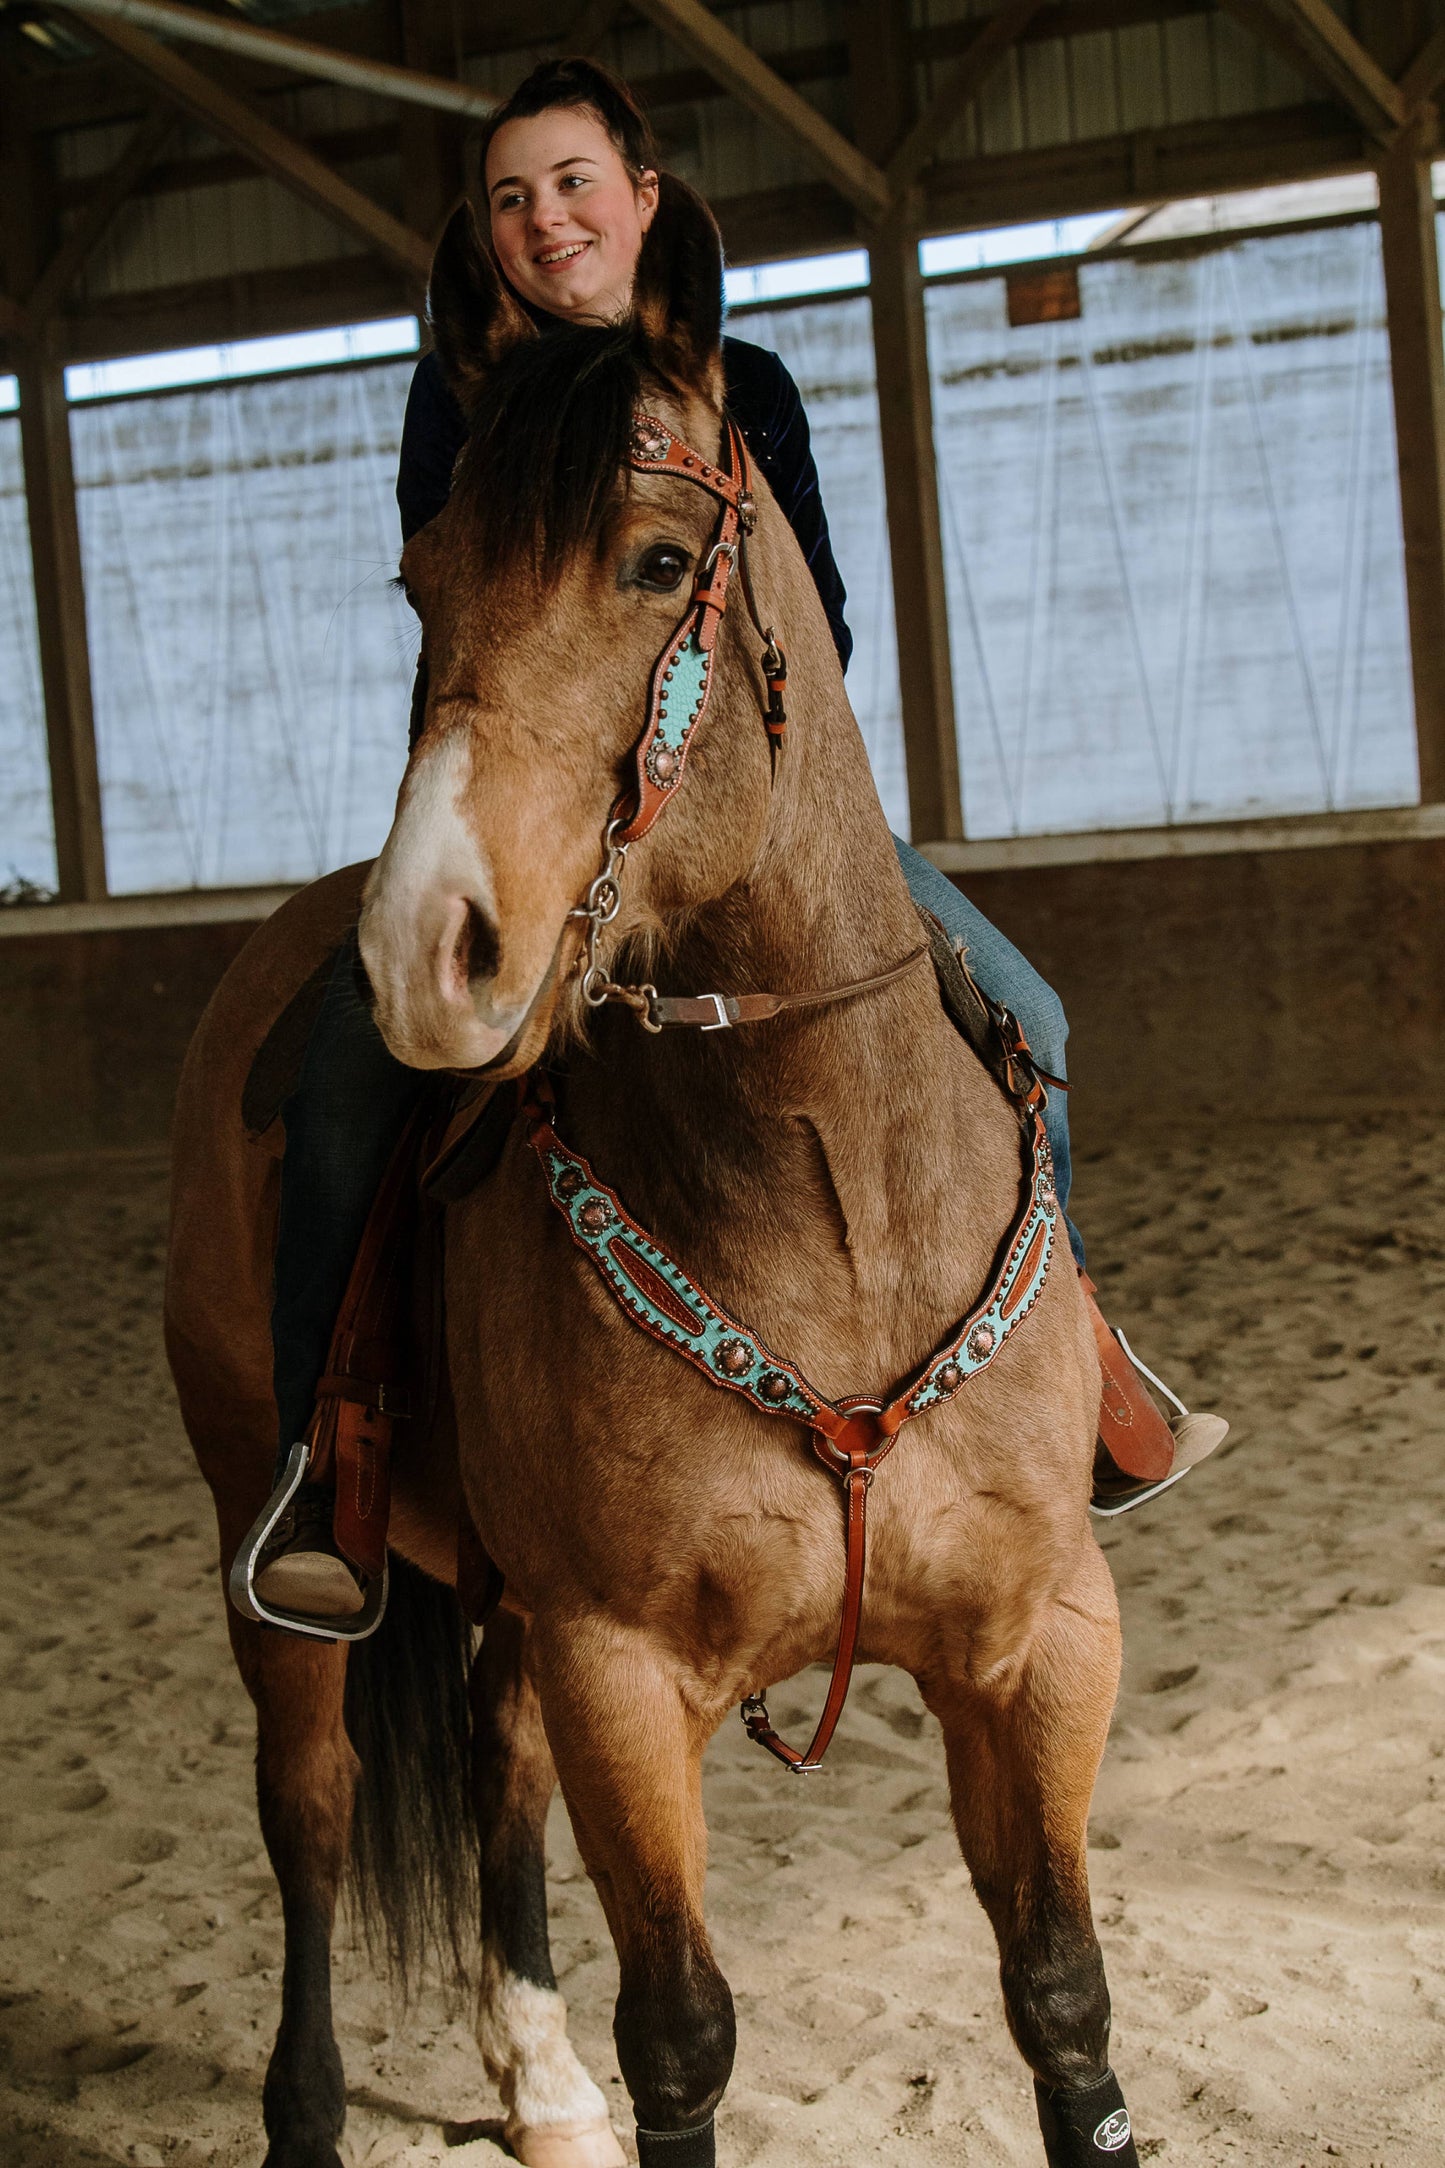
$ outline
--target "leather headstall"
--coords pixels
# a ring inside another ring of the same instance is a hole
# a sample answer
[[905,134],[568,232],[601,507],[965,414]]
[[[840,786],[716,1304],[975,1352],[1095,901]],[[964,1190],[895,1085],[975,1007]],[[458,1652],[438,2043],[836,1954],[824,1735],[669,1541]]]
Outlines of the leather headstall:
[[726,608],[732,573],[741,560],[745,602],[764,646],[763,667],[769,698],[763,717],[775,758],[785,736],[786,661],[772,628],[759,621],[746,564],[746,546],[756,524],[751,459],[743,436],[729,415],[723,420],[721,468],[704,459],[658,419],[640,411],[634,418],[629,460],[634,472],[682,479],[702,488],[719,501],[719,518],[708,549],[699,562],[685,613],[653,668],[644,727],[635,752],[635,805],[621,814],[615,840],[625,848],[648,833],[681,780],[691,742],[708,704],[717,634]]

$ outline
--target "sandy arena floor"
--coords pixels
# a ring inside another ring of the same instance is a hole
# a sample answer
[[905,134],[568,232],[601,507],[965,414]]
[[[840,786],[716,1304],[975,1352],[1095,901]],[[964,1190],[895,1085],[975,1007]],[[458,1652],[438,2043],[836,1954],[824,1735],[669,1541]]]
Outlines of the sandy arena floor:
[[[1186,2168],[1226,2163],[1434,2168],[1445,2154],[1445,1952],[1438,1788],[1445,1765],[1445,1347],[1445,1129],[1415,1120],[1099,1154],[1082,1166],[1079,1204],[1111,1309],[1146,1355],[1236,1420],[1229,1448],[1171,1499],[1105,1536],[1125,1613],[1126,1681],[1096,1803],[1090,1865],[1115,2004],[1115,2054],[1147,2158]],[[0,1179],[7,1271],[0,1318],[4,1562],[0,1686],[0,2156],[8,2168],[260,2162],[259,2092],[278,2003],[280,1914],[251,1803],[252,1728],[222,1627],[210,1511],[170,1401],[158,1336],[166,1175],[158,1159],[49,1166]],[[729,1725],[711,1753],[712,1925],[740,2010],[739,2064],[720,2124],[724,2163],[1040,2168],[1029,2086],[1001,2023],[991,1940],[950,1836],[938,1739],[907,1681],[873,1672],[860,1679],[828,1776],[797,1789]],[[429,2003],[403,2021],[354,1953],[341,1956],[336,2014],[352,2092],[347,2156],[358,2168],[499,2162],[493,2097],[465,2029]],[[601,1915],[558,1815],[552,1877],[556,1957],[580,2049],[628,2122],[609,2040],[614,1967]],[[795,1726],[805,1697],[787,1689],[773,1706]]]

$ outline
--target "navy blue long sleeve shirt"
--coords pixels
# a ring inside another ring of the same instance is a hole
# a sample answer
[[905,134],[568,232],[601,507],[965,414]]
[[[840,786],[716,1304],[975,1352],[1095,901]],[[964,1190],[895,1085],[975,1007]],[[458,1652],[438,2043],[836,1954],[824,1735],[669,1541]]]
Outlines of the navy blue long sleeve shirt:
[[[729,336],[722,341],[727,404],[798,541],[818,589],[842,665],[847,668],[853,639],[845,619],[846,592],[833,554],[804,409],[795,381],[776,354]],[[448,499],[456,460],[467,434],[466,420],[444,377],[437,355],[429,352],[416,366],[409,394],[403,428],[396,490],[404,542],[438,515]]]

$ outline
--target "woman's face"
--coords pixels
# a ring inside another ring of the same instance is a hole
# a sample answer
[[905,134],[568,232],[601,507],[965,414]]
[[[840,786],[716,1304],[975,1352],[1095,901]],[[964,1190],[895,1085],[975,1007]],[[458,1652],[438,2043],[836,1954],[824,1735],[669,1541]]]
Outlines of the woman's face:
[[588,107],[552,109],[504,124],[488,146],[485,178],[494,252],[510,283],[524,299],[561,318],[612,322],[625,313],[630,302],[637,256],[657,206],[658,184],[655,172],[636,178],[629,171],[598,115]]

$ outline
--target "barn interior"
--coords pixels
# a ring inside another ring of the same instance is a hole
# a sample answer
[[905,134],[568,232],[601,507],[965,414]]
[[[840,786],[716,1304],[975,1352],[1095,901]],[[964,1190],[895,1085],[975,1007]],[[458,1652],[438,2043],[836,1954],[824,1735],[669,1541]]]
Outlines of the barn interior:
[[[212,989],[258,923],[301,884],[380,848],[403,769],[415,638],[395,572],[395,460],[436,235],[467,182],[474,125],[542,58],[593,53],[637,88],[671,166],[706,194],[725,236],[730,330],[779,352],[802,389],[857,645],[847,681],[886,813],[1032,960],[1065,1000],[1081,1182],[1112,1294],[1237,1432],[1196,1507],[1108,1537],[1131,1649],[1092,1865],[1149,2145],[1167,2163],[1433,2162],[1439,2155],[1438,2001],[1445,1979],[1430,1835],[1445,1564],[1439,1557],[1440,1056],[1445,1015],[1445,371],[1439,273],[1445,11],[1415,0],[375,0],[0,0],[0,1100],[15,1581],[4,1618],[17,1789],[1,2125],[18,2168],[248,2160],[278,1955],[245,1767],[246,1711],[219,1631],[210,1535],[155,1345],[167,1125],[184,1048]],[[752,2042],[732,2159],[1032,2161],[1031,2110],[995,2012],[989,1948],[950,1839],[938,1759],[910,1690],[877,1674],[824,1805],[785,1803],[729,1740],[711,1775],[722,1933]],[[357,2163],[500,2160],[499,2125],[462,2025],[434,1999],[404,2021],[353,1952],[342,1995]],[[607,2070],[610,1950],[560,1820],[553,1923],[589,2060]],[[757,1929],[748,1893],[765,1876],[772,1916]]]

